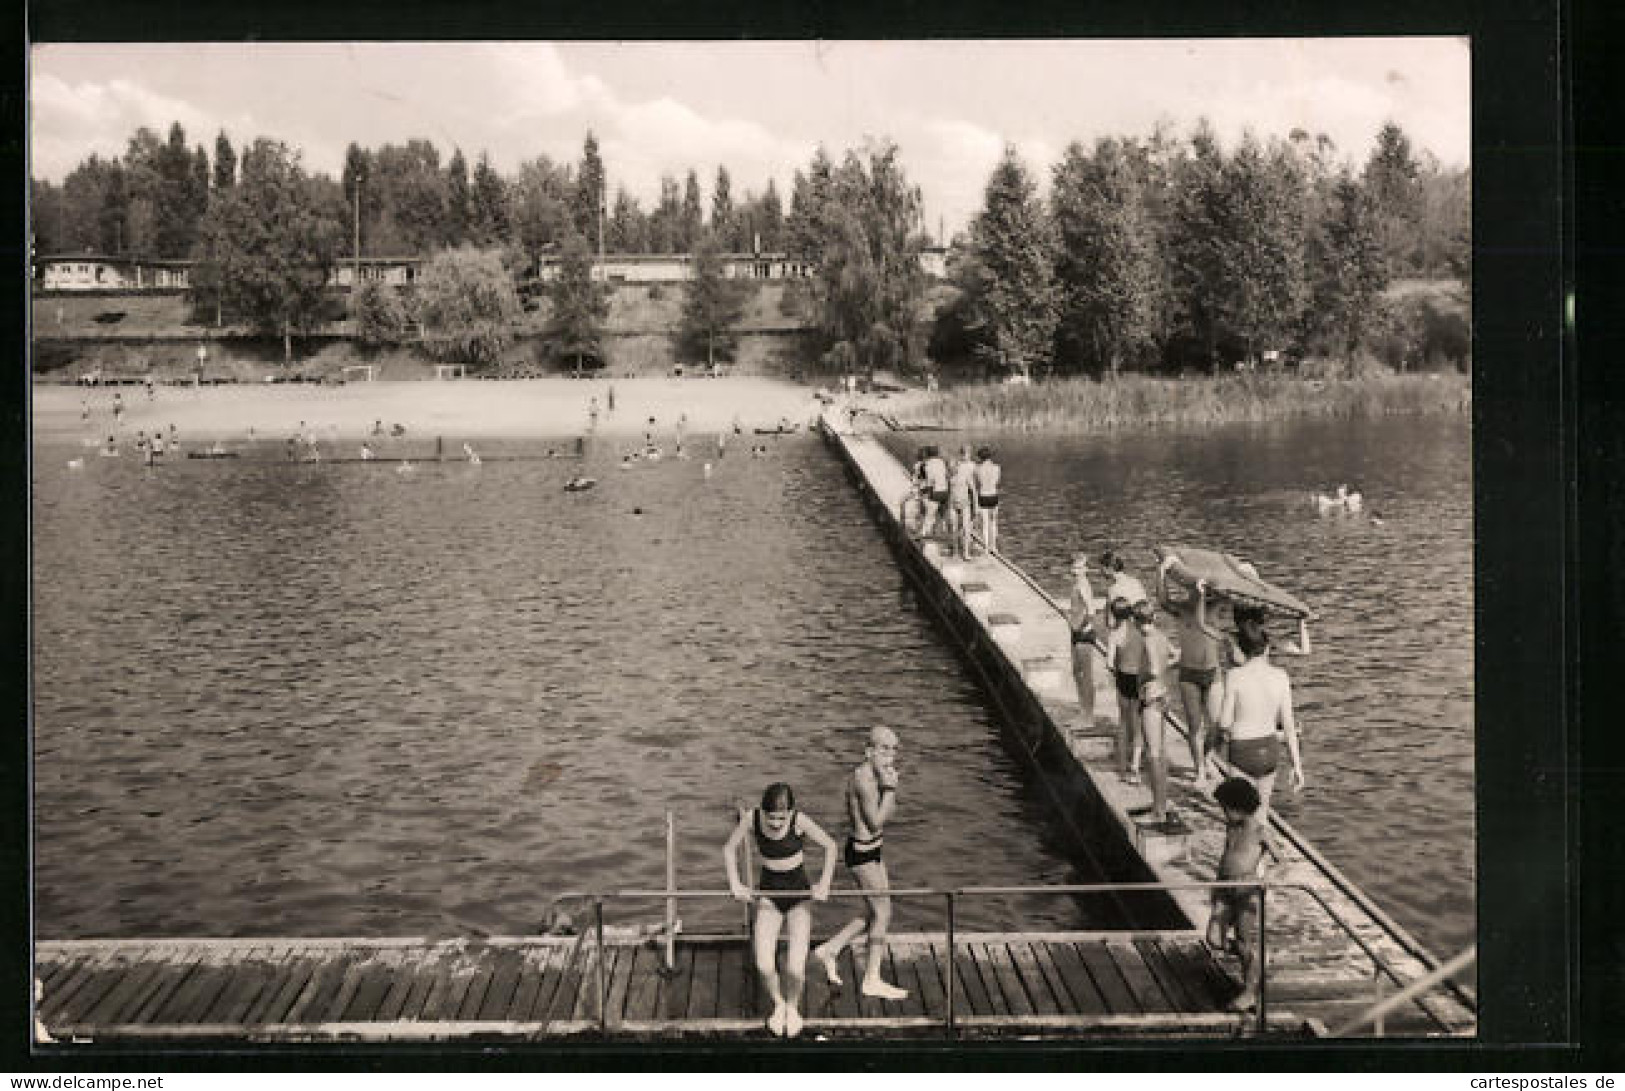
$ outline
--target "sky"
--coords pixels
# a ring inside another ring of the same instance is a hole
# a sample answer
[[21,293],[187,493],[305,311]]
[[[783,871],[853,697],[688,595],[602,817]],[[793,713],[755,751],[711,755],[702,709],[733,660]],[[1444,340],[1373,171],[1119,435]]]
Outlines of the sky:
[[445,163],[459,146],[471,165],[482,151],[505,176],[538,154],[574,164],[590,129],[599,141],[611,191],[622,185],[648,210],[658,198],[660,177],[696,169],[708,202],[718,165],[727,166],[736,202],[773,179],[787,207],[793,175],[822,143],[836,159],[873,136],[897,143],[906,173],[923,191],[928,229],[952,235],[974,215],[991,171],[1006,144],[1015,146],[1042,189],[1068,144],[1110,135],[1148,136],[1159,123],[1184,136],[1205,116],[1229,147],[1248,129],[1262,137],[1325,133],[1348,162],[1362,164],[1381,125],[1391,120],[1446,166],[1470,165],[1469,44],[1463,37],[1304,39],[583,43],[579,42],[44,44],[30,54],[30,152],[33,178],[58,182],[89,154],[120,155],[137,127],[164,133],[179,120],[191,144],[209,148],[222,130],[238,150],[259,136],[275,137],[302,151],[306,168],[337,177],[350,142],[369,148],[423,137],[436,143]]

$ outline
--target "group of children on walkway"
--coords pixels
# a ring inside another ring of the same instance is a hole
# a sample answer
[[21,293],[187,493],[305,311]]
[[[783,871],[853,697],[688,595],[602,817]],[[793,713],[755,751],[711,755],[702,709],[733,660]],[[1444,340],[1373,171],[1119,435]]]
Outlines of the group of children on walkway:
[[[741,810],[739,821],[723,848],[730,893],[739,901],[755,903],[752,940],[754,961],[772,1006],[766,1025],[774,1036],[797,1037],[803,1028],[802,1001],[811,936],[811,903],[828,899],[836,860],[836,843],[809,815],[797,809],[793,789],[782,781],[768,786],[758,807]],[[847,778],[844,801],[850,829],[840,849],[841,858],[864,893],[866,911],[810,952],[834,987],[842,984],[837,963],[844,949],[867,935],[867,951],[860,989],[867,996],[900,1001],[908,992],[881,979],[890,915],[889,880],[882,854],[884,827],[896,808],[898,737],[889,727],[875,726],[869,733],[864,759]],[[741,848],[751,843],[761,864],[755,890],[745,884],[740,863]],[[822,850],[822,867],[818,883],[809,882],[803,849],[809,840]],[[778,943],[782,931],[787,947],[782,978],[778,968]]]
[[[1267,842],[1269,805],[1278,770],[1280,742],[1284,741],[1296,790],[1306,785],[1289,677],[1270,661],[1272,649],[1286,655],[1308,655],[1311,650],[1306,621],[1300,618],[1297,639],[1274,644],[1265,628],[1266,612],[1262,607],[1231,603],[1232,632],[1216,630],[1209,613],[1210,592],[1205,580],[1177,595],[1167,575],[1179,557],[1166,553],[1157,569],[1155,602],[1118,553],[1108,551],[1096,562],[1107,591],[1100,597],[1090,583],[1090,560],[1081,553],[1074,558],[1070,614],[1074,676],[1082,709],[1093,722],[1097,655],[1110,675],[1117,698],[1116,773],[1125,783],[1139,784],[1142,759],[1147,767],[1152,797],[1149,815],[1152,828],[1172,832],[1184,826],[1168,802],[1167,729],[1174,721],[1168,708],[1176,685],[1184,711],[1194,790],[1205,792],[1218,777],[1210,772],[1211,756],[1222,748],[1234,774],[1212,791],[1226,817],[1226,839],[1217,878],[1227,881],[1257,878]],[[1244,990],[1231,1005],[1244,1011],[1256,1003],[1259,966],[1255,957],[1259,893],[1256,889],[1215,889],[1208,942],[1235,950],[1241,956]],[[1174,618],[1177,648],[1158,624],[1159,606]]]
[[931,538],[942,524],[949,530],[948,553],[969,560],[972,556],[973,539],[979,534],[985,552],[998,553],[998,518],[1002,470],[989,446],[978,447],[973,458],[971,445],[962,445],[951,466],[935,445],[919,447],[911,472],[911,490],[903,500],[900,516],[905,528],[922,540]]

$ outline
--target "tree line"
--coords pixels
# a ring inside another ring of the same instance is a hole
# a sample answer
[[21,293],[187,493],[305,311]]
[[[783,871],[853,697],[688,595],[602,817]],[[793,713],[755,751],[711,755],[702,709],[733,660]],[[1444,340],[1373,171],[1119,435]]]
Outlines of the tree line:
[[738,288],[724,283],[720,254],[761,246],[807,259],[815,272],[803,290],[809,357],[829,372],[892,370],[912,374],[957,361],[999,376],[1213,368],[1282,352],[1352,358],[1394,331],[1381,295],[1395,277],[1467,279],[1470,248],[1470,177],[1416,154],[1399,126],[1385,125],[1358,170],[1325,137],[1299,132],[1263,143],[1250,134],[1227,152],[1204,120],[1188,139],[1108,137],[1070,145],[1052,169],[1047,199],[1012,148],[987,180],[982,208],[949,250],[951,291],[932,290],[919,261],[927,239],[920,189],[907,179],[896,144],[873,140],[834,159],[822,146],[794,176],[788,213],[772,186],[734,202],[726,167],[718,168],[707,215],[695,172],[663,180],[661,202],[646,215],[621,187],[610,207],[606,168],[590,131],[575,165],[535,157],[504,179],[481,153],[471,172],[459,149],[444,168],[429,140],[349,151],[339,180],[305,171],[295,148],[262,137],[238,154],[222,133],[212,158],[175,123],[166,142],[142,128],[120,161],[89,157],[58,188],[35,182],[34,223],[37,250],[106,249],[193,258],[192,299],[279,335],[291,357],[293,335],[318,323],[327,271],[359,250],[366,256],[434,255],[423,282],[409,297],[363,284],[351,300],[362,340],[393,340],[413,325],[431,352],[476,363],[494,361],[522,304],[514,289],[543,256],[559,259],[548,291],[554,349],[581,364],[598,357],[607,297],[590,270],[595,250],[693,253],[680,341],[699,363],[730,358],[741,301]]
[[[1384,292],[1396,278],[1466,280],[1470,273],[1470,178],[1415,153],[1401,128],[1384,125],[1363,168],[1339,160],[1331,140],[1299,131],[1264,143],[1249,133],[1227,153],[1205,121],[1183,142],[1160,131],[1148,139],[1105,137],[1088,147],[1075,141],[1052,168],[1049,200],[1040,201],[1034,176],[1009,148],[986,184],[983,207],[949,255],[955,291],[932,330],[932,357],[977,362],[992,374],[1106,374],[1120,371],[1201,369],[1307,356],[1351,362],[1416,317],[1386,304]],[[1402,330],[1393,362],[1404,364],[1417,354],[1418,330]]]
[[[788,244],[793,219],[771,179],[761,193],[736,192],[726,165],[717,167],[707,198],[696,170],[662,177],[659,201],[646,211],[622,185],[611,187],[595,136],[588,132],[578,162],[558,162],[543,154],[522,162],[510,175],[499,173],[483,151],[471,163],[458,147],[444,163],[436,144],[423,138],[371,148],[350,144],[339,179],[307,171],[306,186],[317,213],[354,248],[357,226],[362,257],[425,256],[443,248],[505,246],[534,259],[559,249],[573,232],[611,253],[688,253],[705,230],[712,233],[726,252],[779,251]],[[223,131],[216,137],[212,156],[201,144],[189,148],[184,128],[176,121],[165,140],[144,126],[130,137],[123,157],[88,156],[58,184],[34,179],[31,188],[35,248],[38,253],[102,252],[166,259],[193,259],[211,197],[229,192],[242,176],[239,154]]]

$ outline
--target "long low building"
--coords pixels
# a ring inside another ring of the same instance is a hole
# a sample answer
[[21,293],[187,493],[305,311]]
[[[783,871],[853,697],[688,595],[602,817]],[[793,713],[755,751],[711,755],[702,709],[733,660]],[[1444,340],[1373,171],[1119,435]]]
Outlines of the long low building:
[[[37,288],[44,291],[180,291],[190,288],[192,261],[188,259],[158,259],[129,255],[83,253],[39,256],[34,260],[33,279]],[[613,283],[675,283],[692,279],[692,254],[609,254],[594,261],[594,277]],[[430,259],[419,255],[337,260],[329,274],[329,287],[349,289],[360,279],[404,287],[417,283]],[[793,280],[811,277],[816,268],[810,260],[780,252],[723,254],[724,276],[741,280]],[[928,276],[940,278],[946,275],[945,249],[929,246],[921,252],[921,265]],[[535,279],[545,282],[556,278],[560,260],[550,255],[539,260]]]

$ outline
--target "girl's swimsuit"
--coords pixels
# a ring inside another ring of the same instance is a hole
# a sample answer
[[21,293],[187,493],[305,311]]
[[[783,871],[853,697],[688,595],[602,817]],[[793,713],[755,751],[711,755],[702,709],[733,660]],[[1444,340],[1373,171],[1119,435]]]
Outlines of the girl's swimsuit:
[[769,894],[768,899],[783,913],[808,900],[810,884],[804,867],[803,840],[796,828],[798,813],[793,811],[786,834],[777,840],[768,837],[762,829],[760,808],[753,814],[753,831],[757,850],[762,860],[758,889],[765,891],[797,892],[793,894]]
[[1264,777],[1275,773],[1278,763],[1278,745],[1274,734],[1262,737],[1242,739],[1232,739],[1229,744],[1229,761],[1240,771],[1251,777]]

